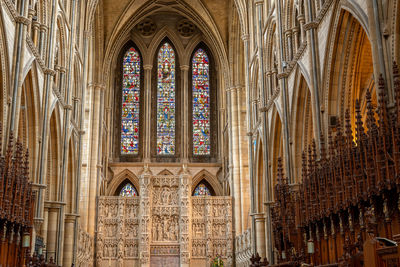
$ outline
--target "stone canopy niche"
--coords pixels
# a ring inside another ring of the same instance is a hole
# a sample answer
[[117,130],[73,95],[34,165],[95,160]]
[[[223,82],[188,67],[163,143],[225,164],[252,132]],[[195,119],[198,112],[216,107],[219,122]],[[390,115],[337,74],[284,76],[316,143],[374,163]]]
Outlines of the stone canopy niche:
[[226,266],[232,266],[233,237],[232,228],[231,197],[215,197],[211,196],[191,197],[191,176],[185,173],[178,175],[158,175],[144,174],[140,176],[140,183],[139,196],[135,197],[103,196],[99,198],[99,211],[98,230],[96,250],[96,266],[108,267],[139,266],[208,266],[217,255],[221,256]]

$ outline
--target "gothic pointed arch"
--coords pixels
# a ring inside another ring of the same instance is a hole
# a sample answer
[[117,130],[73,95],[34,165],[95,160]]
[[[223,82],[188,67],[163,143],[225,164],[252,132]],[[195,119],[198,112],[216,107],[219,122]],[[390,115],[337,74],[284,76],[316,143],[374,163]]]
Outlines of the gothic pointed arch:
[[213,194],[219,196],[223,195],[223,189],[220,183],[216,177],[206,170],[201,170],[201,171],[194,175],[192,179],[192,189],[191,187],[192,192],[193,192],[197,185],[201,183],[202,181],[206,181],[209,185],[215,194]]
[[338,14],[337,21],[337,28],[334,29],[332,41],[328,52],[333,55],[329,57],[326,74],[328,78],[325,85],[326,90],[325,95],[325,103],[327,111],[327,120],[330,121],[332,117],[336,117],[336,121],[344,122],[345,112],[349,110],[353,131],[355,127],[355,103],[356,99],[360,99],[361,111],[364,121],[366,116],[366,109],[365,94],[367,90],[371,91],[373,107],[377,105],[377,94],[375,88],[374,74],[375,75],[372,53],[372,47],[367,33],[359,20],[351,13],[345,9],[341,9]]
[[143,122],[144,100],[143,61],[141,53],[139,49],[133,41],[128,41],[121,49],[117,62],[117,67],[115,77],[115,99],[118,101],[114,101],[116,118],[115,122],[114,145],[114,157],[119,161],[140,161],[142,157],[144,148],[143,145],[144,136]]
[[151,157],[157,161],[168,162],[178,161],[181,153],[181,100],[179,59],[174,45],[167,36],[160,43],[153,61],[152,94],[152,101],[151,110],[153,118],[151,128]]
[[125,169],[115,174],[112,180],[108,183],[106,191],[106,195],[111,195],[109,196],[115,195],[119,195],[116,193],[121,191],[120,190],[125,182],[129,182],[130,183],[136,188],[138,193],[139,193],[140,188],[139,179],[132,171],[128,169]]
[[202,41],[193,50],[190,58],[189,73],[189,100],[188,107],[190,107],[188,126],[189,125],[189,155],[193,162],[199,162],[216,161],[217,133],[218,128],[216,115],[217,99],[217,84],[213,57],[211,52]]

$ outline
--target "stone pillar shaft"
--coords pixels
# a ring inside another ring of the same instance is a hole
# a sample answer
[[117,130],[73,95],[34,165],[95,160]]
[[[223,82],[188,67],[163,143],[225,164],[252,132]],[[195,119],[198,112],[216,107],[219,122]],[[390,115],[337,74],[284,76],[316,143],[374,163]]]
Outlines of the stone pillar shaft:
[[[151,94],[151,81],[152,65],[144,65],[144,102],[145,104],[143,109],[141,110],[144,110],[144,129],[143,133],[150,133],[151,131],[151,111],[152,113],[151,105],[152,107]],[[150,161],[151,153],[151,139],[149,134],[148,134],[143,137],[144,141],[144,147],[143,145],[144,151],[144,156],[145,162]]]

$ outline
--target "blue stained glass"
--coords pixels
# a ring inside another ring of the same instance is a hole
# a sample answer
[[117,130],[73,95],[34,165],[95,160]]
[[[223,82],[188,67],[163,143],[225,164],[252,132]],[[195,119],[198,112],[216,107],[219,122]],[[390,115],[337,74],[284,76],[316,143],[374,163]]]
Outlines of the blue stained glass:
[[157,154],[162,155],[175,155],[175,54],[173,49],[169,43],[164,43],[160,49],[158,55],[157,82]]
[[206,52],[202,49],[198,49],[194,55],[192,61],[192,85],[193,107],[192,111],[193,119],[192,121],[193,125],[193,155],[210,155],[210,149],[210,95],[209,88],[210,84],[209,77],[209,60]]
[[131,197],[136,196],[138,195],[136,190],[134,186],[132,184],[128,183],[121,189],[121,190],[119,195],[125,197]]
[[138,52],[134,48],[130,48],[126,53],[123,59],[123,69],[122,92],[121,130],[121,154],[132,155],[138,154],[139,150],[139,133],[140,91],[140,57]]
[[195,189],[193,195],[196,196],[211,196],[211,193],[209,189],[205,184],[202,183],[198,185]]

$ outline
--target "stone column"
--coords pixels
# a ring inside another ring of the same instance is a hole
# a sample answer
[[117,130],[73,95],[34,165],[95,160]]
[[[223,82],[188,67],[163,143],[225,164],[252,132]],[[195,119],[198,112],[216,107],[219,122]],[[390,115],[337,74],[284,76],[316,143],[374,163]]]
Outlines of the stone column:
[[292,60],[293,58],[293,53],[292,36],[292,31],[289,29],[285,31],[285,34],[287,46],[287,56],[288,60]]
[[63,262],[62,266],[71,266],[73,260],[73,256],[74,230],[76,216],[73,214],[66,214],[65,216],[64,225],[65,223],[64,230],[64,249]]
[[[45,183],[44,179],[46,172],[46,166],[47,148],[49,136],[48,137],[49,119],[49,101],[54,78],[55,74],[54,67],[54,49],[55,37],[56,6],[56,0],[52,0],[52,4],[50,25],[49,37],[47,46],[49,47],[48,55],[43,54],[43,57],[45,57],[46,66],[44,70],[44,79],[43,102],[42,109],[41,132],[41,142],[39,147],[38,170],[37,174],[38,176],[38,183],[41,187]],[[44,204],[43,189],[44,188],[40,187],[38,193],[37,198],[36,204],[35,221],[38,222],[43,219],[43,210]]]
[[32,30],[31,35],[32,41],[35,45],[37,48],[38,44],[38,35],[40,24],[39,22],[34,20],[33,22],[32,20]]
[[188,160],[187,159],[189,155],[189,122],[189,113],[191,110],[191,103],[189,103],[189,92],[191,92],[188,87],[189,87],[188,82],[188,74],[189,66],[187,65],[182,65],[180,66],[181,70],[181,75],[183,95],[183,99],[182,112],[183,116],[182,117],[183,121],[182,134],[182,139],[181,137],[183,148],[183,154],[182,156],[184,160]]
[[[81,101],[78,114],[79,118],[79,132],[78,153],[77,166],[75,176],[75,202],[74,213],[81,215],[80,208],[80,199],[81,181],[82,159],[82,147],[84,131],[82,130],[84,125],[84,117],[85,97],[87,82],[88,56],[87,58],[88,53],[90,34],[88,31],[84,31],[83,42],[83,64],[82,68],[83,70],[82,77],[83,81],[82,82],[81,93],[80,97]],[[75,220],[74,233],[73,262],[76,266],[76,258],[78,243],[80,224],[80,219],[79,217]]]
[[185,165],[184,164],[182,173],[180,176],[180,186],[179,190],[180,206],[180,260],[180,267],[190,267],[190,250],[191,252],[190,243],[191,245],[190,238],[190,228],[191,230],[190,221],[190,206],[191,208],[190,197],[191,193],[190,186],[191,177],[190,176]]
[[[36,12],[34,9],[30,8],[28,8],[28,21],[31,23],[33,23],[33,17],[35,16]],[[32,36],[32,27],[27,27],[27,34],[28,36]]]
[[[152,120],[151,115],[152,107],[151,109],[152,103],[151,98],[152,96],[151,91],[151,81],[152,65],[145,65],[143,66],[144,70],[144,102],[145,103],[144,108],[144,121],[144,129],[143,133],[151,133],[151,122]],[[143,138],[144,140],[144,159],[145,163],[150,161],[151,153],[151,134],[145,134]]]
[[[263,147],[264,171],[264,190],[266,194],[266,200],[269,201],[272,197],[272,191],[270,187],[271,181],[269,166],[269,131],[267,103],[267,95],[265,81],[264,61],[263,46],[263,34],[262,7],[264,1],[260,0],[254,0],[257,8],[257,24],[258,32],[257,36],[258,54],[261,91],[261,104],[262,108],[260,109],[262,118],[262,122],[263,136],[262,135]],[[258,246],[256,238],[256,224],[255,219],[256,209],[255,211],[256,204],[253,202],[252,221],[253,230],[252,235],[252,247],[253,253],[258,251],[257,246]],[[268,244],[267,257],[269,261],[273,263],[273,245],[272,240],[268,240]],[[267,217],[271,210],[266,210]]]
[[294,40],[293,43],[294,43],[293,48],[293,54],[295,55],[297,52],[297,50],[300,45],[300,40],[298,40],[298,32],[300,31],[299,27],[295,27],[292,29],[293,35],[292,33],[293,39]]
[[12,99],[10,110],[8,125],[6,129],[7,140],[10,134],[10,131],[13,131],[14,136],[18,136],[19,117],[21,98],[22,92],[23,76],[22,78],[23,73],[24,51],[25,51],[27,26],[31,20],[26,16],[27,10],[26,1],[22,1],[19,7],[18,14],[15,20],[16,22],[16,27],[14,45],[13,56],[11,60],[12,64],[12,71],[11,73],[12,79],[10,83],[12,87],[12,91],[11,95]]
[[101,127],[103,118],[102,117],[102,97],[103,91],[105,87],[101,84],[92,84],[92,104],[91,125],[90,150],[90,154],[88,182],[89,186],[87,190],[88,194],[87,200],[88,208],[87,212],[88,218],[87,230],[90,235],[94,236],[96,221],[96,199],[98,188],[98,184],[100,181],[99,171],[98,169],[102,167],[98,164],[98,160],[100,156],[99,153],[101,150]]
[[233,195],[235,200],[234,202],[235,208],[235,230],[237,235],[242,234],[242,218],[243,214],[241,202],[241,192],[239,155],[240,151],[239,150],[238,129],[237,106],[238,108],[237,99],[236,88],[233,87],[227,90],[228,96],[230,100],[230,109],[231,117],[230,115],[231,132],[232,146],[230,150],[230,155],[232,158],[232,181],[234,189]]
[[[59,198],[61,202],[65,202],[65,191],[68,161],[69,147],[68,143],[69,139],[70,119],[72,107],[71,105],[72,79],[72,68],[74,64],[75,30],[75,17],[76,1],[72,0],[71,7],[72,7],[71,22],[71,28],[69,36],[69,47],[67,81],[64,87],[66,68],[62,67],[60,69],[60,92],[64,98],[63,130],[63,142],[62,153],[61,172],[61,178],[59,190]],[[58,237],[58,253],[59,255],[57,263],[60,264],[64,250],[68,254],[67,258],[63,258],[64,266],[70,266],[72,262],[73,244],[73,231],[69,232],[70,233],[65,232],[65,236],[61,235],[64,231],[62,221],[65,217],[65,210],[63,205],[60,210],[60,218],[61,222],[60,229],[60,233]],[[62,247],[65,243],[64,238],[68,238],[68,247]],[[68,200],[72,202],[71,207],[73,204],[73,198]],[[68,179],[74,179],[73,175]],[[74,219],[71,224],[74,225]],[[65,264],[66,261],[69,264]]]
[[320,67],[318,59],[318,51],[319,51],[317,42],[315,29],[317,25],[313,20],[313,15],[312,10],[311,1],[308,1],[308,16],[310,21],[304,28],[308,33],[308,39],[310,42],[311,56],[311,60],[312,68],[311,66],[312,84],[312,91],[311,89],[313,100],[313,109],[312,107],[313,115],[313,121],[314,137],[316,141],[318,152],[321,148],[321,133],[322,135],[321,126],[321,119],[320,100],[319,96],[320,86],[319,80],[320,72]]
[[[304,42],[306,39],[306,34],[304,28],[305,18],[305,14],[299,14],[297,18],[299,22],[300,26],[300,30],[301,42]],[[301,46],[301,43],[300,44]]]
[[150,224],[151,226],[150,209],[151,205],[150,204],[151,198],[150,194],[151,178],[151,174],[148,169],[147,164],[144,169],[143,173],[140,177],[140,191],[139,195],[140,199],[140,205],[139,212],[140,216],[139,233],[139,260],[142,267],[150,267]]
[[254,215],[256,227],[256,234],[257,252],[259,253],[260,257],[265,258],[266,256],[266,246],[265,239],[266,241],[265,230],[265,218],[263,213],[258,213]]
[[47,256],[49,260],[51,256],[54,260],[56,257],[56,244],[58,228],[59,223],[58,218],[58,209],[56,208],[49,208],[48,222],[47,239],[47,245],[46,243],[47,249]]
[[[41,225],[41,232],[43,240],[44,246],[43,251],[43,255],[46,255],[48,245],[47,247],[47,243],[48,227],[49,211],[47,207],[45,207],[44,210],[44,215],[43,224],[38,224]],[[38,229],[40,229],[40,226],[39,226],[35,228]]]
[[40,26],[39,41],[39,47],[38,49],[40,54],[41,54],[43,60],[45,58],[46,52],[47,48],[46,50],[47,34],[48,28],[45,24],[41,24]]
[[236,92],[237,102],[237,121],[238,143],[238,150],[240,169],[239,178],[240,176],[241,200],[241,207],[242,213],[241,217],[242,221],[242,230],[249,228],[248,222],[248,218],[250,211],[251,207],[251,201],[249,201],[248,196],[251,195],[250,191],[252,187],[250,184],[249,178],[247,152],[246,141],[247,133],[245,130],[245,123],[246,119],[243,115],[242,109],[244,104],[243,100],[245,96],[242,87],[239,86],[235,88]]

